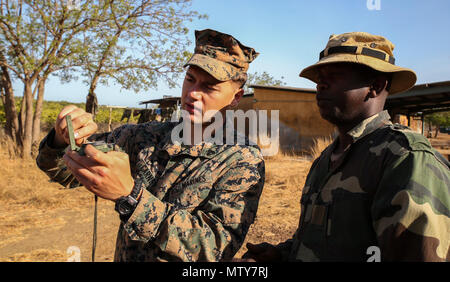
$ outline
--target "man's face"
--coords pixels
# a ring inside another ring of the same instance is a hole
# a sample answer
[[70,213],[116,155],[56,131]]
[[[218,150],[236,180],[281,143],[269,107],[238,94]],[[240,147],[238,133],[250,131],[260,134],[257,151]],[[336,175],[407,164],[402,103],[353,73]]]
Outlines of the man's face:
[[337,63],[323,66],[319,69],[319,80],[317,86],[317,94],[316,98],[320,113],[323,118],[336,125],[350,123],[359,119],[367,108],[368,94],[371,82],[365,69],[354,64]]
[[[195,66],[189,66],[185,78],[182,89],[181,108],[189,113],[190,120],[194,123],[203,123],[219,111],[223,114],[230,104],[237,103],[242,95],[243,91],[234,81],[228,81],[222,82],[217,80],[212,76],[200,68]],[[222,117],[225,121],[225,116]]]

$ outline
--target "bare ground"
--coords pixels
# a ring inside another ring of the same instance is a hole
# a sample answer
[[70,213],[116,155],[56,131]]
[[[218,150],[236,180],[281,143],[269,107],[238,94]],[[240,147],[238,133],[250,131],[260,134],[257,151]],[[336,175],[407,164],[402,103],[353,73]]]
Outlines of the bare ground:
[[[47,176],[36,167],[34,160],[20,160],[9,156],[10,150],[0,143],[0,261],[66,261],[76,254],[70,251],[73,246],[79,248],[81,261],[91,261],[94,196],[83,188],[68,190],[62,189],[60,185],[48,182]],[[296,229],[300,214],[300,195],[311,161],[295,156],[280,155],[266,159],[266,180],[255,223],[251,226],[245,242],[259,243],[264,242],[276,244],[292,237]],[[98,232],[96,261],[108,262],[113,261],[116,237],[119,220],[115,212],[113,203],[99,198],[98,207]],[[450,145],[450,135],[440,135],[439,138],[429,140],[438,149],[448,149]],[[235,257],[241,257],[246,251],[245,244]],[[319,152],[327,145],[326,142],[314,150]]]
[[[36,167],[34,160],[22,160],[9,157],[7,150],[0,149],[0,217],[0,261],[42,261],[46,262],[67,261],[76,255],[72,247],[78,247],[81,261],[91,261],[93,225],[94,196],[84,188],[64,189],[58,184],[49,182],[47,176]],[[305,177],[309,169],[310,162],[304,159],[287,156],[279,156],[266,160],[266,182],[260,202],[256,220],[250,229],[246,241],[254,243],[267,242],[276,244],[290,238],[295,231],[299,217],[299,200]],[[119,221],[112,202],[99,199],[98,206],[98,234],[96,256],[96,261],[107,262],[113,261],[116,237]],[[241,257],[246,251],[245,244],[235,257]]]

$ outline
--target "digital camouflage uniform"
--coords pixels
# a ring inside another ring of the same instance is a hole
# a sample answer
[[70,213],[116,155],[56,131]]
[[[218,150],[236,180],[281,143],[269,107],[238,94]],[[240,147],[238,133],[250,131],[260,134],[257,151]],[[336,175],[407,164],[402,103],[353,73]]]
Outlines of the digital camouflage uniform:
[[[231,259],[241,246],[249,227],[253,223],[264,182],[264,162],[258,146],[218,145],[207,143],[189,146],[171,143],[171,131],[175,124],[171,122],[164,123],[152,122],[137,125],[124,125],[111,133],[92,135],[89,140],[114,142],[129,155],[132,175],[136,183],[141,183],[145,188],[137,207],[127,222],[122,222],[118,232],[115,261],[217,261],[225,259]],[[71,188],[80,185],[67,169],[62,159],[65,150],[51,148],[46,140],[53,138],[54,130],[41,143],[37,164],[53,180]]]
[[[177,123],[169,122],[150,122],[136,125],[125,125],[109,133],[92,135],[89,140],[114,142],[129,155],[131,170],[136,185],[141,185],[145,188],[135,211],[126,222],[121,222],[118,233],[115,257],[115,261],[215,261],[231,259],[242,245],[249,227],[253,223],[264,182],[264,163],[260,149],[256,146],[244,145],[221,145],[205,142],[195,145],[183,145],[172,141],[171,132]],[[246,47],[229,35],[211,30],[196,31],[196,52],[186,65],[197,65],[219,80],[224,81],[244,76],[249,64],[258,54],[252,48]],[[61,159],[65,151],[51,148],[46,140],[53,140],[54,129],[41,143],[37,163],[51,178],[65,186],[74,187],[79,185]]]
[[367,252],[369,246],[378,246],[381,252],[381,261],[442,261],[449,260],[450,226],[450,171],[445,159],[431,147],[427,139],[404,126],[392,123],[386,110],[363,121],[347,133],[354,139],[346,153],[331,165],[330,157],[337,144],[337,139],[323,151],[319,158],[314,161],[305,183],[301,200],[301,215],[299,227],[293,238],[277,246],[283,251],[285,260],[298,261],[366,261],[370,256]]

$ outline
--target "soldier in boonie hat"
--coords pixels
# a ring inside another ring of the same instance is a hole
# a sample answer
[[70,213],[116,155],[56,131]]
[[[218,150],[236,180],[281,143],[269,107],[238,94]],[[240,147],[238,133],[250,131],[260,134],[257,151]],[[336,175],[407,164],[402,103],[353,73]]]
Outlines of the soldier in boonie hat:
[[300,221],[297,231],[292,239],[275,246],[266,243],[247,246],[249,252],[243,256],[261,262],[286,260],[295,261],[449,261],[450,219],[448,211],[450,207],[450,173],[448,161],[433,148],[425,137],[400,124],[393,124],[387,111],[383,109],[387,95],[405,91],[414,85],[417,77],[412,70],[396,66],[392,51],[395,45],[383,37],[361,32],[354,32],[331,36],[325,49],[321,52],[319,62],[303,70],[300,75],[317,83],[317,103],[321,116],[335,125],[339,135],[320,155],[312,164],[302,192]]
[[192,65],[197,66],[207,72],[219,81],[236,80],[247,80],[247,72],[249,65],[259,54],[253,48],[247,47],[242,44],[237,40],[233,36],[209,29],[206,29],[201,31],[195,31],[196,42],[195,53],[185,65],[185,66]]
[[325,49],[320,53],[319,62],[302,70],[299,76],[307,78],[317,83],[318,81],[318,69],[326,64],[339,63],[352,63],[364,65],[382,73],[388,73],[392,75],[391,86],[388,93],[393,94],[405,91],[414,86],[416,79],[416,74],[411,69],[400,67],[395,65],[395,59],[393,55],[394,44],[384,37],[370,34],[365,32],[353,32],[337,35],[331,35]]

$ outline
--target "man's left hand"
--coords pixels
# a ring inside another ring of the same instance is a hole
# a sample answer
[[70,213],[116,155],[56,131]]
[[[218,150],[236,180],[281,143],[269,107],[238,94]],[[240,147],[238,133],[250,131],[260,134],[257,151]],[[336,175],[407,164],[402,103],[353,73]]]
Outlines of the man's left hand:
[[108,200],[115,201],[119,198],[130,194],[134,185],[134,181],[131,174],[128,154],[115,151],[106,153],[99,151],[91,145],[87,145],[85,149],[86,156],[82,156],[73,151],[68,151],[63,158],[67,166],[72,172],[76,179],[90,191],[100,197]]

